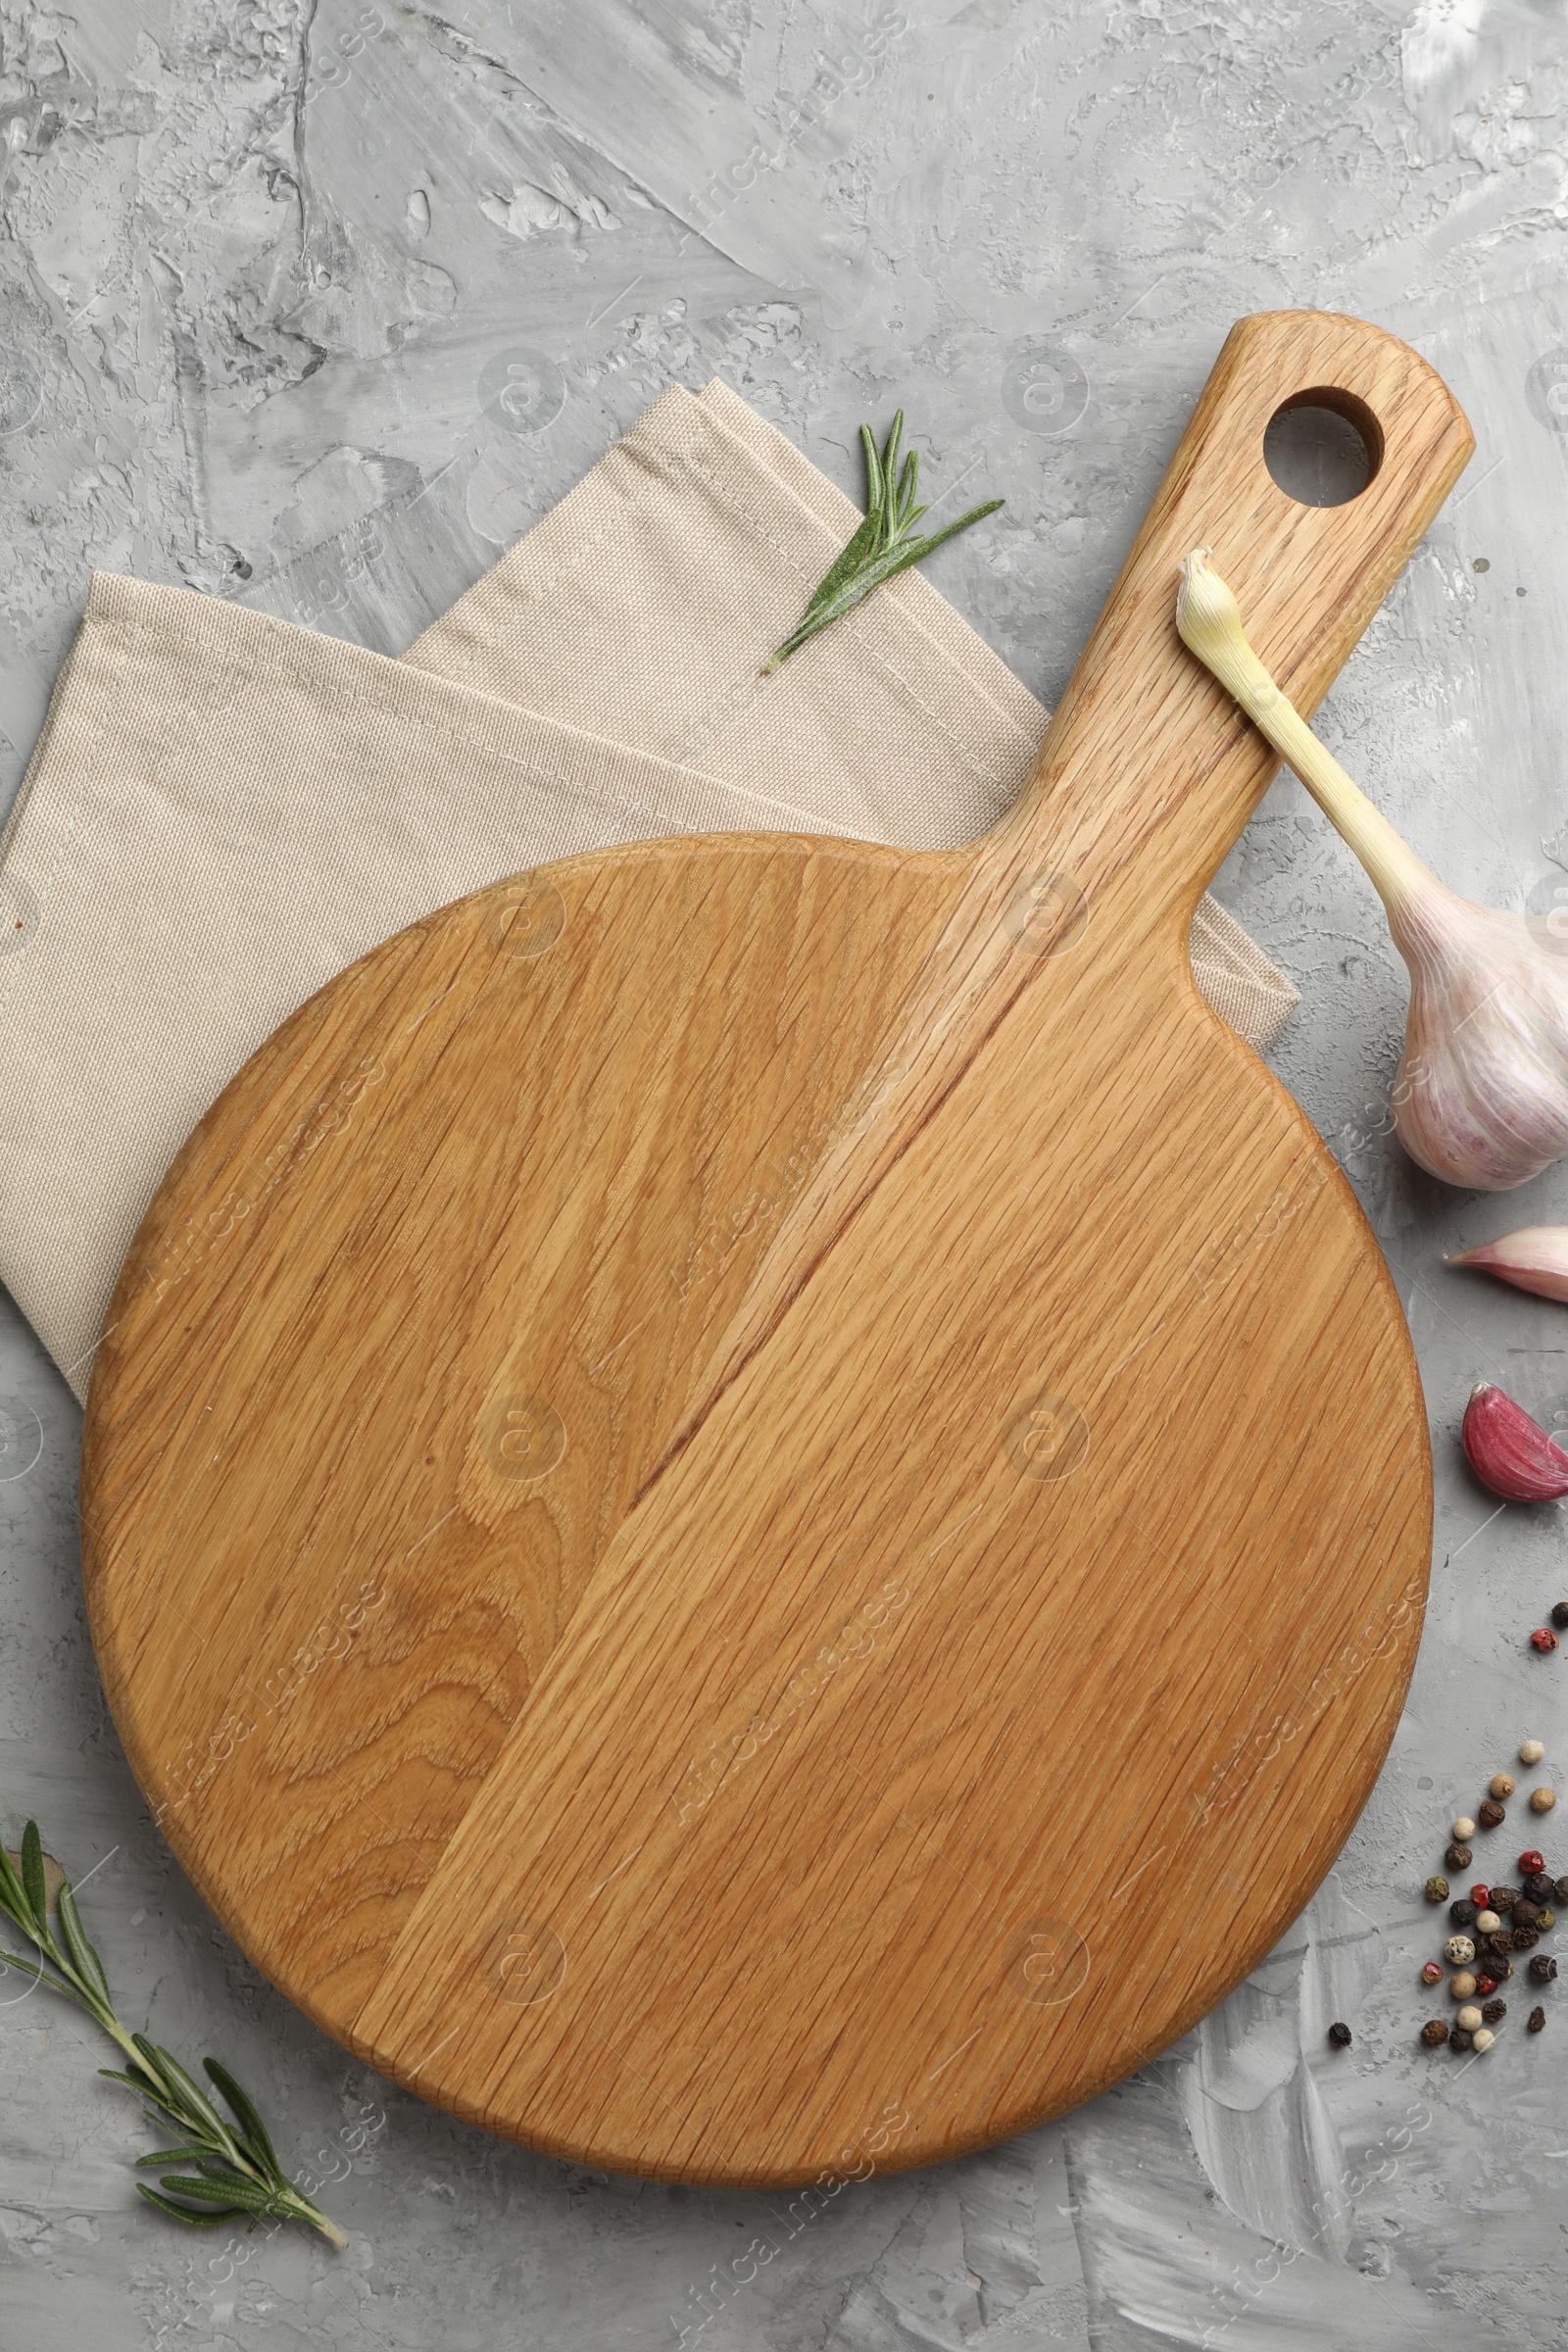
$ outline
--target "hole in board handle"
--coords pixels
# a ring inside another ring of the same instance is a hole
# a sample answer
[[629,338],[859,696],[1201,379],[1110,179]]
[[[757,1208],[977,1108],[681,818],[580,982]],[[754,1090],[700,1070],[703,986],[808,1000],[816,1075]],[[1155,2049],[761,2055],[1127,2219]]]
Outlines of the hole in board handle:
[[1312,387],[1293,395],[1276,410],[1264,433],[1263,450],[1266,466],[1277,487],[1299,505],[1335,508],[1359,496],[1377,474],[1384,452],[1384,433],[1372,410],[1356,396],[1333,387]]

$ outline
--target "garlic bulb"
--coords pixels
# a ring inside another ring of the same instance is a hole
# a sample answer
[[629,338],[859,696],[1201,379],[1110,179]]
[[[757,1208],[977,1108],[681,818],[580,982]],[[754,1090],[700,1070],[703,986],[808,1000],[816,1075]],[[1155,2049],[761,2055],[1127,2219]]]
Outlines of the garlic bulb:
[[1521,1229],[1476,1249],[1449,1256],[1446,1263],[1489,1271],[1516,1288],[1555,1300],[1568,1301],[1568,1226],[1543,1226]]
[[1187,557],[1177,599],[1177,627],[1184,641],[1223,684],[1316,799],[1357,857],[1383,899],[1393,939],[1410,971],[1411,991],[1405,1042],[1393,1095],[1396,1129],[1410,1155],[1433,1175],[1454,1184],[1491,1191],[1521,1185],[1568,1151],[1568,958],[1537,938],[1524,915],[1484,907],[1451,892],[1425,866],[1314,736],[1248,643],[1236,600],[1200,550]]

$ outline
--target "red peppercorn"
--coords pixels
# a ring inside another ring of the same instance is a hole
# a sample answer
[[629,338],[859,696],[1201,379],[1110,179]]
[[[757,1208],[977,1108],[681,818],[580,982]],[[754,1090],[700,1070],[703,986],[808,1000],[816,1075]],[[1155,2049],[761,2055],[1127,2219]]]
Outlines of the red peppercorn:
[[1558,1645],[1556,1634],[1547,1628],[1537,1628],[1530,1634],[1531,1645],[1539,1652],[1545,1653],[1554,1650]]
[[1538,1849],[1530,1848],[1521,1853],[1518,1859],[1520,1872],[1528,1876],[1543,1872],[1544,1868],[1544,1854]]
[[1496,1991],[1497,1980],[1490,1974],[1483,1974],[1477,1978],[1476,1991],[1484,1999]]
[[1470,1888],[1470,1898],[1478,1911],[1490,1907],[1490,1888],[1487,1885],[1478,1883]]

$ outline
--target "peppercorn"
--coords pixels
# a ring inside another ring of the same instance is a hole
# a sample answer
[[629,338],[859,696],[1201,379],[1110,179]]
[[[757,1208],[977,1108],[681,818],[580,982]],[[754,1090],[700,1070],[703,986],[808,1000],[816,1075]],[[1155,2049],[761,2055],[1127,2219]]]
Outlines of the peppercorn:
[[1351,2029],[1345,2022],[1336,2022],[1329,2027],[1327,2039],[1335,2048],[1343,2048],[1350,2045],[1352,2038]]
[[1455,1928],[1466,1929],[1472,1927],[1476,1922],[1478,1914],[1476,1904],[1472,1901],[1461,1898],[1450,1903],[1449,1910],[1450,1920]]
[[1554,1605],[1550,1613],[1552,1623],[1559,1631],[1568,1628],[1568,1602],[1560,1602]]
[[1483,2012],[1484,2020],[1490,2027],[1503,2020],[1506,2014],[1506,2003],[1499,1998],[1486,2000]]
[[1455,2022],[1464,2030],[1474,2033],[1484,2023],[1481,2009],[1473,2003],[1468,2003],[1458,2011]]
[[1533,2034],[1538,2034],[1544,2030],[1546,2021],[1544,2008],[1538,2006],[1531,2013],[1527,2023],[1527,2031]]
[[1520,1760],[1526,1764],[1532,1766],[1540,1762],[1544,1754],[1544,1744],[1538,1739],[1526,1739],[1521,1744],[1519,1751]]
[[1452,1823],[1451,1832],[1454,1841],[1462,1843],[1467,1841],[1475,1835],[1475,1823],[1467,1817],[1461,1816]]
[[1512,1916],[1516,1931],[1520,1927],[1534,1927],[1538,1921],[1541,1906],[1528,1895],[1522,1893],[1515,1903]]
[[1525,1878],[1522,1892],[1539,1903],[1544,1901],[1553,1891],[1553,1882],[1543,1867],[1530,1872]]
[[1559,1900],[1568,1901],[1568,1874],[1555,1880],[1553,1884],[1553,1891]]
[[1430,1902],[1437,1903],[1447,1899],[1449,1892],[1449,1882],[1439,1874],[1428,1879],[1425,1885],[1425,1897]]
[[1497,1980],[1492,1973],[1484,1971],[1477,1976],[1476,1986],[1477,1994],[1484,1999],[1495,1992]]
[[1449,1869],[1458,1872],[1468,1869],[1473,1861],[1473,1853],[1469,1846],[1456,1840],[1446,1849],[1445,1861]]
[[[1421,2031],[1421,2039],[1429,2047],[1440,2046],[1447,2041],[1449,2029],[1442,2018],[1435,2018],[1426,2022]],[[1542,2015],[1544,2023],[1544,2013],[1537,2013]]]
[[1473,2047],[1478,2054],[1484,2054],[1494,2046],[1495,2037],[1490,2030],[1483,2026],[1473,2033]]
[[1439,1964],[1430,1960],[1422,1966],[1422,1981],[1429,1985],[1436,1984],[1442,1981],[1443,1971]]
[[1518,1927],[1513,1932],[1513,1949],[1519,1953],[1533,1949],[1541,1941],[1538,1930],[1533,1927]]
[[1471,1900],[1478,1910],[1488,1907],[1490,1900],[1490,1888],[1485,1883],[1475,1883],[1469,1890]]
[[1478,1807],[1478,1819],[1482,1829],[1489,1830],[1500,1825],[1506,1817],[1505,1807],[1489,1797]]
[[1511,1961],[1505,1958],[1499,1958],[1491,1965],[1490,1973],[1500,1983],[1512,1979],[1513,1969]]
[[1547,1628],[1537,1628],[1530,1635],[1530,1643],[1538,1652],[1548,1653],[1557,1647],[1557,1636]]
[[1549,1933],[1557,1923],[1557,1915],[1550,1906],[1543,1906],[1536,1923],[1539,1932],[1544,1934]]
[[1550,1954],[1539,1953],[1529,1962],[1529,1974],[1532,1980],[1540,1984],[1554,1981],[1558,1973],[1556,1960]]
[[1494,1886],[1491,1890],[1491,1909],[1505,1917],[1510,1914],[1517,1897],[1518,1890],[1510,1886]]
[[1452,1997],[1461,2001],[1469,1999],[1477,1988],[1477,1979],[1474,1974],[1466,1970],[1460,1972],[1451,1978],[1449,1988]]
[[1514,1793],[1516,1785],[1512,1777],[1505,1772],[1499,1772],[1494,1776],[1489,1785],[1491,1796],[1495,1799],[1505,1799]]
[[1449,2029],[1448,2036],[1449,2046],[1457,2051],[1468,2051],[1472,2046],[1473,2037],[1469,2032],[1456,2026]]
[[1512,1930],[1500,1929],[1487,1936],[1488,1952],[1497,1958],[1505,1957],[1514,1948],[1514,1937]]
[[1556,1791],[1548,1786],[1542,1786],[1532,1791],[1530,1801],[1532,1810],[1538,1813],[1545,1813],[1554,1808],[1556,1801]]
[[1501,1932],[1501,1920],[1498,1914],[1490,1908],[1477,1914],[1475,1925],[1479,1936],[1489,1936]]
[[1446,1940],[1444,1947],[1445,1956],[1451,1964],[1462,1965],[1475,1957],[1475,1944],[1468,1936],[1456,1934]]

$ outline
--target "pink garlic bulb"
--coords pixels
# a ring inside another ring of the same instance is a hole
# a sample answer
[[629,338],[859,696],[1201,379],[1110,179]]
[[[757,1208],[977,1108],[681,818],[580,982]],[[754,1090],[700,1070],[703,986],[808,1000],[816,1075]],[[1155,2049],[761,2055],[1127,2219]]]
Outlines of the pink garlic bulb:
[[1404,1049],[1393,1093],[1396,1128],[1406,1151],[1427,1172],[1456,1185],[1492,1192],[1524,1184],[1568,1151],[1568,956],[1534,934],[1525,916],[1477,906],[1449,890],[1425,866],[1316,738],[1248,643],[1235,597],[1199,550],[1187,558],[1177,598],[1178,631],[1304,783],[1360,860],[1384,902],[1393,938],[1410,972],[1411,992]]
[[1485,1270],[1519,1289],[1558,1301],[1568,1301],[1568,1226],[1540,1226],[1520,1229],[1475,1249],[1449,1256],[1446,1263]]
[[1522,914],[1489,908],[1460,898],[1422,866],[1417,879],[1401,874],[1390,888],[1373,872],[1388,908],[1391,933],[1410,972],[1411,992],[1404,1048],[1393,1095],[1396,1131],[1409,1154],[1433,1175],[1454,1184],[1492,1192],[1524,1184],[1568,1152],[1568,961],[1552,947],[1541,943]]

